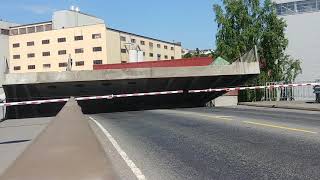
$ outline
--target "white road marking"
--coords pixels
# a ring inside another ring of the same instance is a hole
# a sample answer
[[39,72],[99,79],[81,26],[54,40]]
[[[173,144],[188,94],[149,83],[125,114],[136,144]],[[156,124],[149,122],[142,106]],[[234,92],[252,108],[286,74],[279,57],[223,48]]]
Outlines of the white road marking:
[[146,180],[146,178],[142,173],[141,171],[135,164],[122,149],[117,142],[105,128],[97,121],[94,118],[90,117],[89,117],[90,119],[96,123],[96,124],[103,132],[109,140],[120,155],[132,171],[134,173],[138,180]]

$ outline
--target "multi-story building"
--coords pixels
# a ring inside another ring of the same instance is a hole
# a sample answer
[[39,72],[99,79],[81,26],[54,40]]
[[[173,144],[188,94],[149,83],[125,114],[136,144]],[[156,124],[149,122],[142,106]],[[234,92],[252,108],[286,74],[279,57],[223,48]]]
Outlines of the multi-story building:
[[10,73],[40,72],[55,71],[64,71],[71,68],[71,70],[92,70],[94,64],[111,64],[132,62],[141,61],[164,60],[178,59],[181,58],[181,43],[169,42],[118,30],[107,27],[102,19],[74,10],[62,10],[54,13],[51,21],[32,24],[28,24],[15,26],[11,26],[8,30],[10,30],[8,37],[9,41],[7,45],[9,50],[9,69]]
[[289,44],[287,50],[288,54],[292,55],[295,58],[302,59],[302,74],[297,77],[297,81],[312,81],[320,79],[320,72],[319,74],[320,66],[319,52],[320,48],[320,26],[319,22],[320,16],[320,0],[273,0],[276,4],[277,10],[278,15],[286,20],[287,24],[286,35],[289,40]]

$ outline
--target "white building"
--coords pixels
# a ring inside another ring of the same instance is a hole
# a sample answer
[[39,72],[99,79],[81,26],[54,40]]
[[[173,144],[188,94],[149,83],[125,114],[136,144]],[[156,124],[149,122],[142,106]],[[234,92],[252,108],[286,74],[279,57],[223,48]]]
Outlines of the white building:
[[293,0],[273,0],[277,5],[277,11],[278,15],[286,20],[288,26],[286,30],[286,34],[289,41],[289,45],[287,49],[287,53],[291,55],[292,57],[302,59],[302,69],[303,73],[299,75],[296,81],[312,81],[320,79],[320,17],[320,0],[305,0],[301,1]]

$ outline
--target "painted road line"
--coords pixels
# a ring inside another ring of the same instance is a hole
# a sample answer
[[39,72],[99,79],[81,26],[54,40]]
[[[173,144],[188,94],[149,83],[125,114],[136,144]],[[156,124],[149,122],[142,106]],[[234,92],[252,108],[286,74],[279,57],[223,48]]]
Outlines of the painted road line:
[[126,163],[128,166],[132,171],[138,180],[146,180],[146,178],[142,173],[141,171],[135,164],[122,149],[117,142],[105,128],[97,121],[94,118],[90,117],[89,117],[103,132],[105,135],[109,140],[120,155]]
[[233,121],[232,116],[219,116],[207,114],[195,112],[177,111],[179,110],[166,110],[169,112],[176,112],[182,114],[189,115],[193,115],[195,116],[208,118],[218,120]]
[[270,124],[261,123],[250,121],[242,121],[243,123],[255,125],[268,127],[281,129],[293,131],[302,132],[314,134],[317,134],[317,132],[315,132],[303,129],[293,128],[282,126]]

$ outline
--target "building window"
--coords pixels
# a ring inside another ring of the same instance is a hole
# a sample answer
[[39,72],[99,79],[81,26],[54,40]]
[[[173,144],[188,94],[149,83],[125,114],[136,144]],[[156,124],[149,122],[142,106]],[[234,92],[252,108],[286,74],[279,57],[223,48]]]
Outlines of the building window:
[[126,53],[128,51],[125,49],[121,49],[121,53]]
[[120,38],[121,41],[126,41],[126,37],[122,36]]
[[59,63],[59,67],[67,67],[67,63],[65,62],[63,63]]
[[26,57],[30,58],[34,58],[35,57],[35,53],[30,53],[26,55],[28,56]]
[[168,59],[168,56],[166,55],[163,57],[166,59]]
[[164,49],[168,49],[168,45],[167,47],[165,44]]
[[92,34],[92,39],[100,39],[101,38],[101,34],[100,33],[98,34]]
[[18,29],[12,29],[11,31],[11,35],[18,35]]
[[171,60],[175,59],[174,56],[171,56]]
[[67,51],[65,50],[59,50],[58,53],[58,55],[63,55],[67,54]]
[[76,36],[74,37],[75,41],[83,40],[83,36]]
[[143,52],[143,56],[147,55],[145,54],[147,53]]
[[21,66],[14,66],[14,71],[16,71],[21,70]]
[[35,27],[34,26],[32,27],[28,27],[27,29],[28,33],[35,33]]
[[153,43],[151,42],[149,42],[149,47],[152,48],[153,48]]
[[95,65],[97,65],[102,64],[102,60],[94,60],[93,63]]
[[136,39],[131,39],[131,43],[136,43]]
[[153,53],[149,53],[149,55],[150,57],[154,57],[154,54]]
[[50,52],[44,52],[43,51],[42,56],[50,56]]
[[45,69],[50,68],[51,68],[51,64],[43,64],[43,68],[47,68]]
[[58,43],[66,42],[66,38],[58,38]]
[[75,49],[75,53],[77,54],[80,53],[84,53],[84,49],[82,48],[77,48],[79,49]]
[[50,42],[50,40],[42,40],[42,44],[49,44]]
[[145,41],[140,41],[141,46],[142,45],[145,45]]
[[76,64],[76,66],[84,66],[84,61],[77,61]]
[[161,48],[161,45],[159,44],[157,44],[157,48]]
[[20,59],[20,55],[13,55],[13,59]]
[[317,10],[316,1],[317,0],[307,0],[305,1],[299,1],[295,2],[297,3],[297,11],[300,12],[304,12],[313,11]]
[[20,45],[19,43],[14,43],[13,46],[13,48],[17,48],[21,46]]
[[26,34],[26,28],[19,28],[19,34]]
[[157,54],[157,60],[160,60],[161,58],[161,54]]
[[34,46],[34,41],[29,41],[31,42],[27,42],[27,46]]
[[1,29],[1,34],[5,35],[9,35],[10,31],[6,29]]
[[28,65],[28,69],[35,69],[35,65]]
[[171,47],[171,50],[174,50],[174,47]]
[[52,24],[46,24],[45,27],[45,31],[49,31],[52,30]]
[[38,25],[40,26],[36,26],[36,31],[39,32],[43,32],[44,30],[44,29],[43,25]]
[[93,52],[97,52],[102,51],[102,47],[93,47]]

